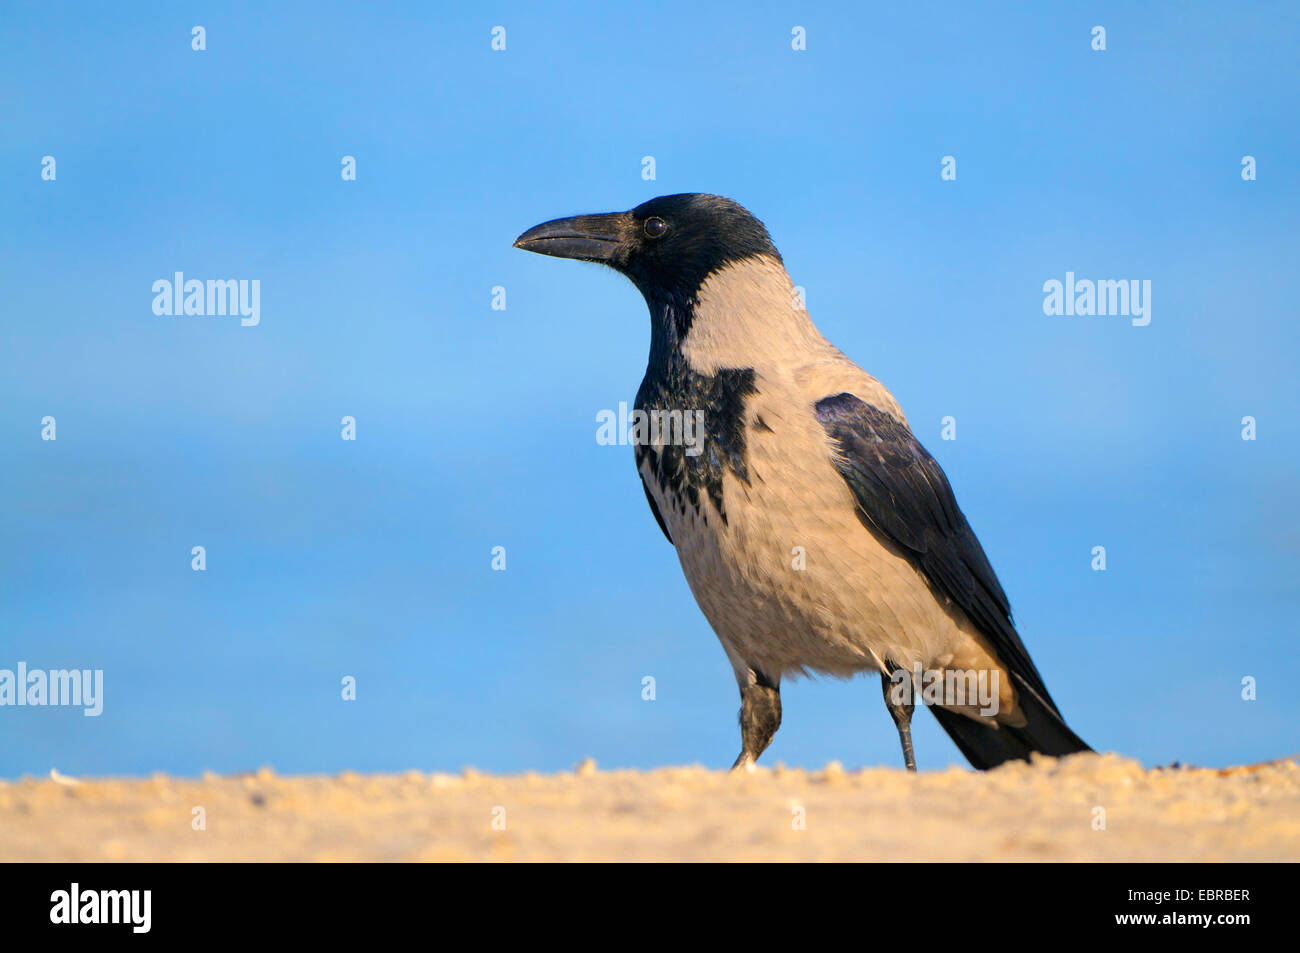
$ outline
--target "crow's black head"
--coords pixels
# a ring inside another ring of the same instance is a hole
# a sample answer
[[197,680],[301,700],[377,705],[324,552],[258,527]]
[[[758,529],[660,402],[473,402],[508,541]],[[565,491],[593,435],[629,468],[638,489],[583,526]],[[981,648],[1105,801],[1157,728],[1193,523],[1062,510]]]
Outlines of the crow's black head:
[[711,194],[689,193],[657,197],[627,212],[578,216],[550,221],[528,230],[515,241],[515,247],[542,254],[602,263],[619,271],[631,279],[648,299],[667,295],[690,300],[708,276],[730,263],[765,255],[781,260],[763,224],[735,201]]

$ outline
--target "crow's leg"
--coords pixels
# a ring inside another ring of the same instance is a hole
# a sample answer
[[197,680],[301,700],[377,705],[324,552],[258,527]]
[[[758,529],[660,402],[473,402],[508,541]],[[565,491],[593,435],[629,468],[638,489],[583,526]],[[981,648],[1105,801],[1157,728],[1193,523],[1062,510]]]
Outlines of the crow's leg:
[[732,771],[751,771],[757,759],[769,745],[781,722],[781,704],[779,692],[779,680],[770,679],[750,668],[744,680],[740,681],[741,705],[739,716],[742,738],[742,751],[733,765]]
[[885,703],[898,731],[904,756],[906,769],[913,772],[916,770],[910,724],[914,708],[914,690],[909,671],[893,666],[890,673],[881,675],[883,692]]

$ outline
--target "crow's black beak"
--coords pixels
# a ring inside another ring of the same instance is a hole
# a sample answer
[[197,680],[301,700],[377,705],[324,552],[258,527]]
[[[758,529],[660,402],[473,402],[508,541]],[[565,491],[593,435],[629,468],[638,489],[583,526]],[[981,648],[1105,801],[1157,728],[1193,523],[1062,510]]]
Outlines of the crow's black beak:
[[609,264],[615,263],[630,221],[627,213],[607,213],[552,220],[531,228],[515,240],[514,247],[545,255]]

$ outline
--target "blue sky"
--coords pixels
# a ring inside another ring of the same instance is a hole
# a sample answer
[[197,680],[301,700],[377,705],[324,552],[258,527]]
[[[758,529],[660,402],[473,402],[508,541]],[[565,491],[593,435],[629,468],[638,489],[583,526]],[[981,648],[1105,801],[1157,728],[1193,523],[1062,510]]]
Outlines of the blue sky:
[[[282,770],[557,770],[591,755],[605,766],[728,765],[739,747],[732,673],[645,505],[629,448],[597,445],[595,414],[634,397],[648,349],[648,320],[638,293],[616,274],[511,250],[523,229],[558,215],[629,208],[657,194],[702,190],[733,196],[767,223],[822,332],[896,393],[920,438],[945,468],[1010,597],[1024,638],[1068,720],[1092,745],[1155,763],[1233,764],[1294,753],[1300,720],[1297,357],[1298,19],[1293,4],[948,4],[712,6],[669,4],[320,5],[31,4],[8,8],[0,38],[0,447],[0,667],[103,669],[105,712],[0,707],[0,775]],[[899,765],[897,739],[873,678],[786,683],[784,724],[765,762]],[[154,315],[152,283],[174,274],[260,280],[262,321]],[[1044,316],[1042,284],[1066,275],[1152,281],[1152,318]],[[918,715],[916,746],[923,770],[962,761],[929,715]],[[192,546],[206,547],[207,571],[190,570]],[[341,701],[340,678],[357,678],[357,700]],[[343,415],[356,417],[357,440],[339,439]],[[942,156],[956,157],[957,180],[940,180]],[[1242,181],[1242,156],[1256,157],[1258,180]],[[340,178],[342,156],[356,157],[356,181]],[[957,419],[957,440],[939,439],[944,416]],[[57,441],[40,439],[44,416],[57,419]],[[507,571],[490,569],[496,545],[507,547]],[[206,28],[206,51],[191,50],[192,26]],[[1257,418],[1257,440],[1240,439],[1245,415]],[[1257,678],[1257,700],[1241,700],[1244,676]],[[807,50],[791,50],[793,26],[806,28]],[[1090,48],[1096,24],[1107,28],[1107,50]],[[506,27],[506,50],[491,50],[493,26]],[[506,288],[506,311],[491,309],[493,286]],[[656,181],[642,180],[642,156],[655,157]],[[1106,546],[1107,570],[1090,568],[1096,545]]]

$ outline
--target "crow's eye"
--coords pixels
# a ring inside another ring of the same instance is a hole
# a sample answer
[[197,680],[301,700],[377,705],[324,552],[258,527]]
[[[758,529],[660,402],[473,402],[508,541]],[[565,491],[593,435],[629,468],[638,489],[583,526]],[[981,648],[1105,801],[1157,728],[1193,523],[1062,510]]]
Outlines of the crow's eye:
[[643,226],[643,230],[646,236],[652,239],[656,239],[662,237],[668,230],[668,223],[661,218],[657,217],[651,217],[646,220]]

